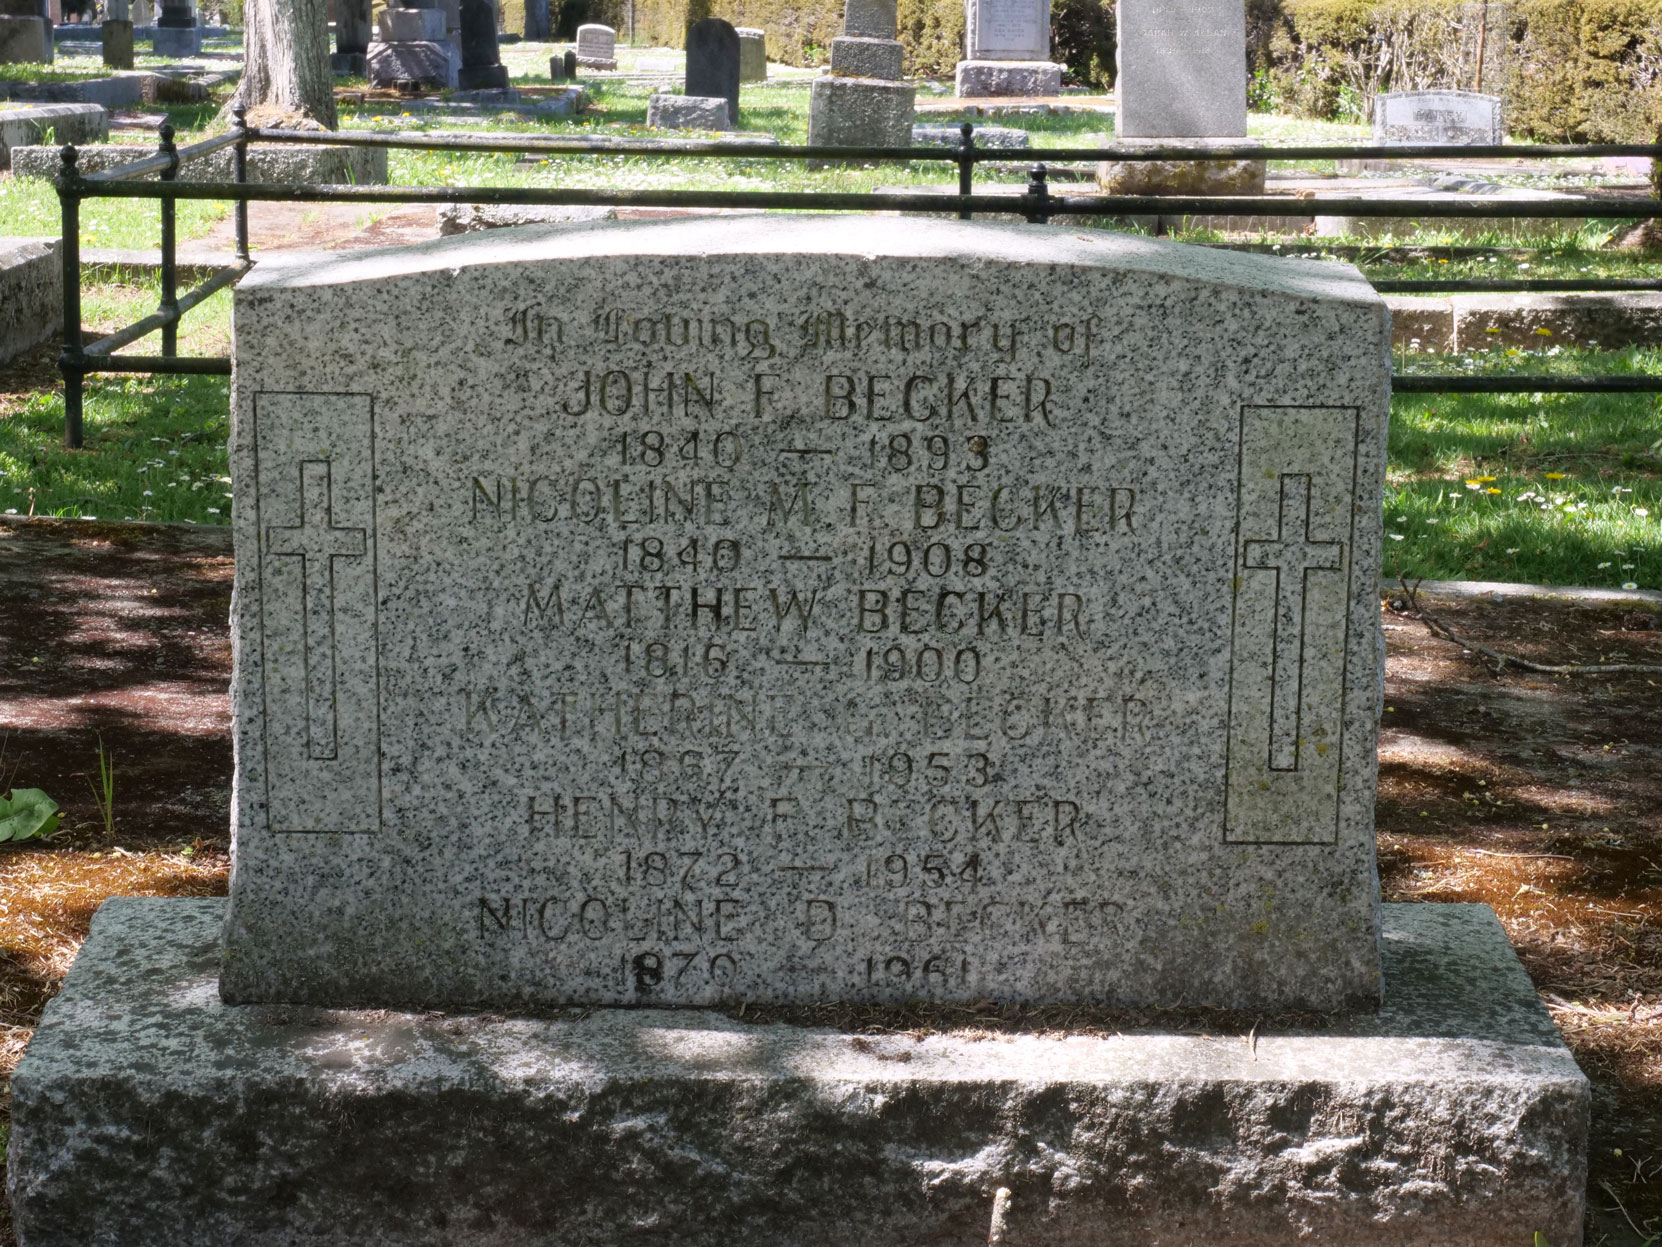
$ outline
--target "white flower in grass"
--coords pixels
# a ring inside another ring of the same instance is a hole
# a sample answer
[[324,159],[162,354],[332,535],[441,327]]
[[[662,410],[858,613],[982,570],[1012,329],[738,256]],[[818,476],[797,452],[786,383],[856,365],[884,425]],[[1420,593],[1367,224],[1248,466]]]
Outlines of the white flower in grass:
[[1648,517],[1649,511],[1644,508],[1635,508],[1634,514],[1642,518]]
[[1390,539],[1398,541],[1404,540],[1405,538],[1404,534],[1394,533],[1389,534]]
[[143,496],[152,496],[153,491],[149,490],[143,491]]
[[1624,563],[1620,566],[1622,570],[1633,570],[1637,565],[1630,563]]
[[1631,581],[1623,583],[1622,588],[1626,590],[1634,590],[1638,588],[1636,583]]
[[1438,523],[1438,518],[1427,518],[1425,522],[1428,524],[1434,524]]
[[1513,547],[1515,548],[1508,548],[1506,551],[1507,554],[1515,554],[1520,552],[1520,548]]
[[1601,562],[1597,564],[1597,568],[1600,570],[1606,569],[1612,566],[1611,562]]

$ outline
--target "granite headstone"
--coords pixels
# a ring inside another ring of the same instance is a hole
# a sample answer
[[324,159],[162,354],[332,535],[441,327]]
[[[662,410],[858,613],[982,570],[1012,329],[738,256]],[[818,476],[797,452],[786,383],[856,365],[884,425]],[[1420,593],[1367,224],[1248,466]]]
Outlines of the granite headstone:
[[761,82],[767,80],[767,64],[766,35],[764,29],[739,27],[736,31],[740,44],[740,82]]
[[1116,138],[1237,138],[1246,134],[1246,45],[1245,8],[1241,0],[1117,0],[1118,61]]
[[1407,144],[1444,143],[1454,145],[1498,145],[1504,142],[1504,100],[1498,96],[1462,91],[1420,91],[1381,94],[1375,99],[1373,113],[1374,142],[1381,144]]
[[463,0],[460,8],[461,34],[461,64],[457,79],[457,86],[462,90],[501,89],[508,87],[508,70],[500,63],[496,9],[490,0]]
[[685,95],[691,97],[720,97],[727,99],[730,124],[736,125],[738,121],[740,81],[740,41],[736,28],[722,18],[708,17],[693,24],[688,31],[686,41]]
[[[1324,1008],[1377,1001],[1380,985],[1372,827],[1380,636],[1376,595],[1388,342],[1385,307],[1350,268],[1253,260],[1129,239],[915,221],[761,218],[652,227],[597,223],[499,253],[455,242],[246,281],[237,298],[237,865],[223,983],[227,999],[423,1005],[938,999],[1091,1000]],[[351,325],[388,299],[432,313],[395,374],[337,348]],[[431,350],[430,319],[452,327],[446,350]]]

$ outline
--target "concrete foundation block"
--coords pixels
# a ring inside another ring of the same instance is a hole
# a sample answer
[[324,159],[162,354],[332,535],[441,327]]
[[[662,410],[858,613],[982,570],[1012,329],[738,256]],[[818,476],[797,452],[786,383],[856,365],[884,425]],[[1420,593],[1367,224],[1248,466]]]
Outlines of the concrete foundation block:
[[1302,1247],[1308,1243],[1403,1247],[1580,1244],[1589,1089],[1487,906],[1384,905],[1385,1003],[1379,1012],[1344,1016],[1314,1030],[1266,1022],[1251,1033],[1098,1029],[1076,1034],[958,1032],[878,1034],[749,1022],[706,1010],[580,1009],[534,1019],[222,1004],[217,985],[223,900],[108,900],[13,1079],[8,1182],[19,1247],[224,1247],[413,1247],[444,1242],[478,1247],[673,1244],[677,1247],[855,1247],[986,1243],[995,1192],[1009,1190],[1001,1241],[1060,1247]]
[[72,143],[78,145],[102,141],[108,138],[108,111],[97,104],[43,104],[12,102],[0,106],[0,169],[10,168],[10,152],[13,147],[43,144],[49,131],[55,144]]
[[[1097,177],[1099,185],[1110,194],[1135,195],[1175,195],[1244,196],[1265,194],[1266,166],[1264,161],[1234,160],[1175,161],[1105,161],[1098,164]],[[1204,139],[1140,140],[1141,145],[1160,146],[1175,144],[1190,146],[1206,144]],[[1244,139],[1228,139],[1218,141],[1225,144],[1240,144]],[[1138,145],[1139,141],[1121,140],[1124,146]]]
[[1455,351],[1454,316],[1450,298],[1439,297],[1386,295],[1385,300],[1390,310],[1392,347],[1405,350],[1433,352]]
[[824,76],[814,80],[810,87],[809,144],[814,145],[847,146],[909,146],[915,102],[915,87],[903,82]]
[[955,94],[961,98],[1050,96],[1060,95],[1063,65],[1047,62],[969,60],[958,63],[955,74]]
[[58,334],[62,328],[62,275],[58,239],[0,238],[0,365]]
[[733,129],[725,97],[714,96],[692,96],[665,94],[654,94],[649,99],[647,122],[649,128],[729,131]]
[[[387,184],[387,150],[317,146],[251,147],[248,154],[248,179],[252,182],[309,182],[367,184]],[[94,144],[80,149],[77,167],[84,174],[96,173],[154,154],[154,147],[140,144]],[[60,162],[58,146],[27,146],[12,149],[14,177],[56,178]],[[227,149],[183,164],[178,175],[181,181],[221,181],[233,179],[232,152]]]
[[902,77],[904,48],[898,40],[847,36],[832,38],[830,67],[833,74],[850,77],[897,81]]

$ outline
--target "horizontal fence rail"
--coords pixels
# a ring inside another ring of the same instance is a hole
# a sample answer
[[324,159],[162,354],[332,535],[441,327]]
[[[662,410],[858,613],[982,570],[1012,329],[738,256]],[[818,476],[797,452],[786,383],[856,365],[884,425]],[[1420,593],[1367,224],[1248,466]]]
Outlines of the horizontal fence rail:
[[[178,356],[177,325],[184,314],[249,271],[248,206],[251,202],[474,204],[906,213],[1013,216],[1041,225],[1059,217],[1166,218],[1177,216],[1306,217],[1314,215],[1436,220],[1567,219],[1646,220],[1662,215],[1654,199],[1557,198],[1463,202],[1454,199],[1257,196],[1057,195],[1049,187],[1049,165],[1147,161],[1579,158],[1642,156],[1662,160],[1662,144],[1452,146],[1433,144],[1403,145],[1126,144],[1089,148],[995,148],[976,145],[973,123],[962,124],[957,145],[897,147],[841,147],[706,142],[618,141],[515,134],[444,135],[416,132],[319,132],[248,127],[244,108],[237,104],[230,132],[178,149],[164,124],[156,153],[89,176],[78,172],[76,148],[65,146],[57,184],[63,218],[64,348],[58,360],[65,384],[65,445],[81,446],[85,375],[91,372],[229,375],[229,358]],[[804,160],[823,164],[939,162],[958,166],[957,193],[651,190],[602,187],[363,186],[313,183],[248,183],[247,154],[251,142],[370,149],[473,152],[569,157],[598,155],[737,160]],[[79,208],[88,197],[157,200],[161,226],[161,296],[157,312],[86,345],[81,325]],[[1662,392],[1662,375],[1396,374],[1392,384],[1397,393]],[[235,206],[236,263],[216,269],[185,295],[178,295],[175,216],[178,200],[230,200]],[[1374,281],[1379,293],[1485,292],[1602,293],[1662,291],[1662,279],[1430,279]],[[1029,180],[1018,194],[975,193],[975,166],[1032,162]],[[234,180],[177,180],[182,165],[231,148]],[[161,355],[123,355],[119,349],[160,330]]]

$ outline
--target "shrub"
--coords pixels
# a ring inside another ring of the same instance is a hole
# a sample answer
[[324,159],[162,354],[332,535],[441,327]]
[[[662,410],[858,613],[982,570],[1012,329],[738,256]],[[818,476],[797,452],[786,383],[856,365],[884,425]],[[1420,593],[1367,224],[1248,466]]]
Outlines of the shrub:
[[1112,0],[1052,0],[1052,58],[1066,66],[1071,80],[1080,84],[1106,89],[1112,86],[1117,76],[1117,34],[1115,5]]

